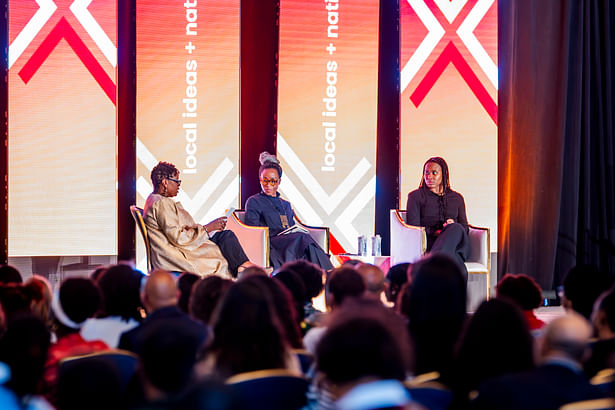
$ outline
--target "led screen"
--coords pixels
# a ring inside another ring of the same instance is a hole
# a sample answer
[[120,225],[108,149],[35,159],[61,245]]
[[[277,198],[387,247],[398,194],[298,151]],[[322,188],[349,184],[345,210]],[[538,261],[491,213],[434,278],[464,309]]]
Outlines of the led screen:
[[400,0],[401,38],[401,172],[400,207],[405,209],[408,192],[418,187],[422,174],[422,166],[426,159],[433,156],[443,156],[449,164],[451,187],[464,196],[470,224],[491,228],[491,248],[496,249],[497,207],[497,93],[498,81],[497,58],[497,0]]
[[[224,210],[232,206],[238,208],[239,180],[238,160],[239,156],[239,0],[221,1],[188,0],[180,2],[170,2],[163,0],[138,0],[137,5],[137,202],[141,207],[152,190],[149,171],[160,161],[172,162],[180,170],[182,182],[180,192],[177,198],[199,223],[206,223],[223,214]],[[144,267],[144,252],[142,244],[138,248],[138,265]]]
[[375,0],[316,1],[304,0],[280,0],[280,13],[278,131],[277,150],[284,172],[280,189],[282,196],[289,200],[302,221],[311,225],[329,226],[331,230],[331,249],[333,253],[356,252],[358,235],[372,236],[374,232],[375,161],[377,104],[379,2]]
[[113,255],[117,253],[116,164],[116,5],[115,1],[89,0],[10,0],[9,5],[9,181],[9,253],[10,257],[46,255]]

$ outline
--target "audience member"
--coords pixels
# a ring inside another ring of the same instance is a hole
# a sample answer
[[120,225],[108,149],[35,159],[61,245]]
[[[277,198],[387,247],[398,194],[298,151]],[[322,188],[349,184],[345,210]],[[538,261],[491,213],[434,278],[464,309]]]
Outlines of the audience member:
[[177,328],[183,328],[182,332],[172,335],[179,339],[178,343],[183,343],[185,349],[195,358],[197,352],[206,339],[207,331],[205,325],[193,319],[187,314],[181,311],[177,305],[179,292],[173,277],[169,272],[162,270],[154,270],[147,279],[144,290],[141,295],[142,301],[148,314],[140,325],[126,332],[122,333],[118,348],[128,350],[140,354],[150,327],[157,323],[162,327],[172,324]]
[[109,349],[104,342],[99,340],[89,341],[84,340],[79,332],[85,321],[96,313],[101,302],[100,290],[91,280],[86,278],[75,277],[64,280],[52,300],[51,308],[54,315],[54,325],[57,341],[51,345],[45,363],[43,393],[50,403],[57,404],[56,390],[59,364],[62,359],[72,356],[77,356]]
[[261,267],[255,266],[251,266],[247,268],[238,273],[237,279],[239,280],[243,278],[245,278],[252,275],[263,275],[268,277],[269,275],[265,269]]
[[513,302],[501,299],[492,299],[481,304],[470,320],[462,334],[458,345],[453,374],[453,388],[458,408],[464,408],[467,404],[468,394],[472,391],[477,390],[482,381],[496,377],[503,374],[530,370],[534,367],[533,346],[534,341],[521,311]]
[[258,281],[270,291],[274,308],[277,316],[280,322],[281,328],[284,331],[285,337],[291,347],[295,349],[303,349],[303,343],[301,331],[297,318],[297,308],[294,302],[290,290],[279,281],[260,275],[256,275],[253,280]]
[[22,277],[19,271],[14,267],[10,265],[0,265],[0,284],[8,284],[10,283],[21,284],[23,281]]
[[589,340],[591,336],[591,329],[585,318],[571,311],[565,316],[554,319],[545,328],[543,337],[539,339],[539,345],[538,350],[540,363],[537,368],[524,372],[507,374],[493,379],[487,380],[480,386],[478,398],[475,400],[474,407],[480,409],[556,409],[567,403],[598,398],[603,395],[598,388],[589,384],[582,371],[582,360],[587,351]]
[[335,408],[341,410],[364,409],[403,409],[410,405],[410,397],[402,383],[409,371],[411,358],[409,341],[403,321],[374,300],[356,301],[348,302],[335,313],[327,330],[317,347],[316,354],[317,369],[320,375],[320,385],[329,392],[335,401]]
[[299,327],[303,327],[304,313],[304,305],[308,300],[304,283],[300,276],[292,270],[279,270],[273,275],[273,279],[280,282],[290,292],[292,299],[291,299],[294,307],[296,320]]
[[386,280],[385,293],[388,301],[392,303],[397,303],[397,296],[403,285],[408,282],[408,271],[411,266],[411,263],[403,263],[401,264],[397,264],[390,268],[386,275]]
[[563,281],[563,289],[562,304],[566,309],[573,310],[580,314],[589,320],[592,312],[594,303],[598,297],[612,285],[613,279],[606,273],[599,271],[597,267],[593,265],[577,265],[570,270],[566,275]]
[[600,296],[596,302],[592,316],[592,323],[596,340],[591,345],[591,354],[584,367],[586,376],[590,378],[601,370],[608,368],[615,368],[615,288],[612,288]]
[[530,331],[540,330],[545,324],[542,320],[538,319],[534,313],[534,309],[538,308],[543,301],[541,288],[535,280],[529,276],[524,274],[507,274],[496,284],[496,293],[497,297],[506,297],[515,302],[522,310],[524,316],[528,324]]
[[177,282],[177,287],[179,291],[179,295],[178,306],[184,313],[188,313],[190,296],[193,289],[193,285],[200,279],[200,276],[193,273],[185,272],[178,277]]
[[91,279],[96,283],[97,283],[99,278],[108,270],[109,266],[105,266],[104,265],[97,267],[90,275],[90,279]]
[[[199,280],[194,286],[189,303],[189,312],[192,317],[200,321],[205,325],[210,325],[212,316],[220,301],[233,283],[231,280],[215,275],[210,275]],[[248,270],[253,268],[246,268],[244,271]]]
[[4,385],[19,397],[21,408],[51,408],[44,398],[38,396],[38,387],[42,380],[44,366],[50,343],[50,333],[44,324],[39,318],[32,316],[22,316],[11,322],[0,341],[0,360],[9,366],[11,374],[10,380]]
[[141,304],[140,299],[141,274],[126,265],[114,265],[102,274],[98,280],[98,284],[102,292],[103,300],[103,311],[100,317],[87,320],[81,330],[82,337],[86,340],[103,340],[110,348],[117,348],[121,334],[137,326],[141,318],[140,313]]
[[306,292],[306,302],[304,305],[304,317],[310,321],[310,315],[317,315],[321,313],[313,306],[313,299],[320,295],[324,288],[324,280],[323,282],[324,271],[317,265],[305,260],[298,260],[296,261],[287,263],[282,266],[281,270],[290,270],[297,273],[303,281]]
[[[361,297],[366,290],[366,286],[362,276],[352,267],[348,266],[342,266],[331,271],[327,279],[325,286],[325,296],[327,307],[331,312],[342,306],[345,300]],[[317,344],[323,335],[326,329],[326,318],[321,326],[311,328],[306,334],[303,341],[307,351],[314,355],[316,351]]]
[[52,296],[52,289],[50,283],[45,277],[38,275],[33,275],[25,284],[26,293],[30,296],[30,310],[32,314],[38,317],[50,328],[51,328],[52,321],[50,316],[50,312]]
[[413,266],[411,280],[412,281],[408,315],[410,333],[414,344],[416,361],[415,366],[416,375],[435,371],[441,374],[441,382],[447,384],[451,365],[453,361],[453,351],[466,317],[466,285],[465,278],[457,263],[445,255],[437,254],[423,259]]
[[365,297],[379,301],[381,301],[383,293],[385,289],[385,279],[384,272],[378,267],[374,265],[366,263],[360,263],[355,268],[361,275],[366,285],[366,292],[364,293]]
[[31,315],[31,311],[30,308],[31,304],[29,292],[28,293],[22,283],[8,283],[6,284],[0,284],[0,303],[2,304],[6,321],[8,325],[14,320],[21,317]]
[[251,371],[275,368],[287,368],[301,374],[297,359],[290,351],[290,347],[285,337],[275,310],[270,292],[256,277],[248,277],[240,280],[232,285],[224,297],[216,313],[213,324],[213,341],[207,350],[203,361],[199,363],[197,370],[200,375],[215,375],[224,379],[239,373]]

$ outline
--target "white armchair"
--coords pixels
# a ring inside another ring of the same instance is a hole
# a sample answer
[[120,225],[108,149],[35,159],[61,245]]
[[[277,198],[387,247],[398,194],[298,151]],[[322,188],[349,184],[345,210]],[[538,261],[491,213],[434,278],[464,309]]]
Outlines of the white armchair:
[[[391,265],[408,262],[413,263],[422,257],[426,251],[427,241],[425,228],[409,225],[405,222],[406,218],[406,211],[402,210],[392,209],[390,212],[390,243]],[[469,274],[481,274],[486,275],[486,296],[489,300],[490,288],[490,232],[488,228],[469,226],[470,255],[465,264]]]
[[[268,227],[252,226],[245,224],[245,210],[236,210],[227,221],[227,228],[235,233],[246,254],[253,263],[263,266],[270,266],[269,251],[269,232]],[[310,235],[328,255],[329,253],[329,227],[316,227],[303,224],[296,215],[294,216],[296,224],[308,230]]]

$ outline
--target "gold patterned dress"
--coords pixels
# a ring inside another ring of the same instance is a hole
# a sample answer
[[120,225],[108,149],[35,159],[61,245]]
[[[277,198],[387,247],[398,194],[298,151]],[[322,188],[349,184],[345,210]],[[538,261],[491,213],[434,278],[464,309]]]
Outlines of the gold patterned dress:
[[205,276],[214,274],[224,277],[230,278],[227,262],[217,245],[209,239],[208,235],[202,225],[195,223],[191,215],[182,207],[181,203],[175,201],[171,198],[153,193],[148,196],[144,208],[144,220],[151,246],[152,253],[151,258],[154,267],[170,271],[190,272]]

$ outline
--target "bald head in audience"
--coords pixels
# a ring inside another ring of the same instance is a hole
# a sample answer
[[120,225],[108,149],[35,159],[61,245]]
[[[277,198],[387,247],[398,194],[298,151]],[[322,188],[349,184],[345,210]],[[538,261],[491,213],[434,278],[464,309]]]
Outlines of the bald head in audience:
[[547,360],[551,358],[565,358],[573,360],[579,363],[583,361],[592,333],[591,327],[586,319],[582,316],[573,312],[571,312],[566,315],[558,318],[552,321],[546,326],[540,351],[543,360]]
[[366,289],[365,296],[371,299],[381,301],[381,296],[385,288],[385,276],[383,271],[378,267],[374,265],[366,263],[360,263],[355,268],[361,275],[365,281]]
[[176,305],[178,301],[178,290],[173,277],[169,272],[162,270],[156,270],[152,272],[148,278],[141,296],[144,306],[149,313],[161,308]]

